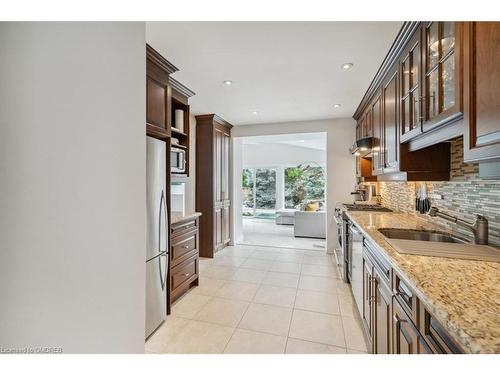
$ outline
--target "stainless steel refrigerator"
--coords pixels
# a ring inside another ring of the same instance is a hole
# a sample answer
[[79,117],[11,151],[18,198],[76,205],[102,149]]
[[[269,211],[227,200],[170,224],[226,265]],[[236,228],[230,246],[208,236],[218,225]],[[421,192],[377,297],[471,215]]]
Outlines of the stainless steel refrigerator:
[[145,337],[147,338],[166,318],[167,285],[168,263],[168,226],[166,196],[166,178],[167,174],[166,157],[166,143],[147,136],[147,239],[146,272],[146,322]]

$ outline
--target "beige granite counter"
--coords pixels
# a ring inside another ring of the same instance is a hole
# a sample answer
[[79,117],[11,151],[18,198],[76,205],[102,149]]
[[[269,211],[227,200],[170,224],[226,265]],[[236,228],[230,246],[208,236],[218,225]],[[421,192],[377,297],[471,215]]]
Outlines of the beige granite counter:
[[387,243],[383,235],[378,232],[378,228],[440,229],[414,214],[348,211],[347,215],[359,228],[368,240],[377,246],[392,264],[393,268],[401,274],[433,315],[462,347],[467,353],[500,353],[500,263],[400,254]]
[[202,215],[200,212],[196,212],[188,213],[183,215],[179,213],[175,212],[172,212],[171,215],[171,224],[173,224],[198,217]]

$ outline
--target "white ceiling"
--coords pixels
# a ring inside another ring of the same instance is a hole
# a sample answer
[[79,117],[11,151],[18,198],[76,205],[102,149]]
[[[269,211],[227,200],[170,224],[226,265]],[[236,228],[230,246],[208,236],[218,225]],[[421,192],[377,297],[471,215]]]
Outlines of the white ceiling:
[[297,134],[285,134],[275,135],[259,136],[243,137],[242,143],[245,145],[268,144],[283,144],[312,149],[321,150],[326,150],[326,133],[299,133]]
[[[401,26],[402,22],[146,22],[146,41],[180,69],[173,76],[198,94],[190,99],[193,114],[216,113],[235,125],[351,117],[392,43]],[[350,71],[342,71],[340,65],[346,62],[355,63]],[[233,85],[225,86],[223,80],[233,80]],[[342,105],[338,110],[332,107],[336,102]]]

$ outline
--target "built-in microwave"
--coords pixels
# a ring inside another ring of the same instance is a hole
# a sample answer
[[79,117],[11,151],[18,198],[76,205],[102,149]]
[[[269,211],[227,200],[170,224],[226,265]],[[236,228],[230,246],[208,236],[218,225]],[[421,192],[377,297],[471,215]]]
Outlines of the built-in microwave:
[[171,148],[170,156],[170,160],[171,172],[176,173],[185,173],[186,167],[185,150],[176,147],[172,145]]

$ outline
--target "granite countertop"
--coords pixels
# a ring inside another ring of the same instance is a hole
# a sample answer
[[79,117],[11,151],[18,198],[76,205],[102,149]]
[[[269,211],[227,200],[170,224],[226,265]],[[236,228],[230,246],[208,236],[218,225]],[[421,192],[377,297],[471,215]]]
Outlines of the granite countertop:
[[500,263],[403,254],[399,253],[391,247],[382,234],[378,232],[378,228],[398,228],[439,230],[439,228],[416,214],[346,211],[347,216],[355,223],[364,234],[386,257],[394,268],[409,284],[434,317],[445,327],[448,332],[467,353],[500,353]]
[[177,212],[171,212],[171,224],[173,224],[198,217],[202,215],[200,212],[195,212],[182,214]]

